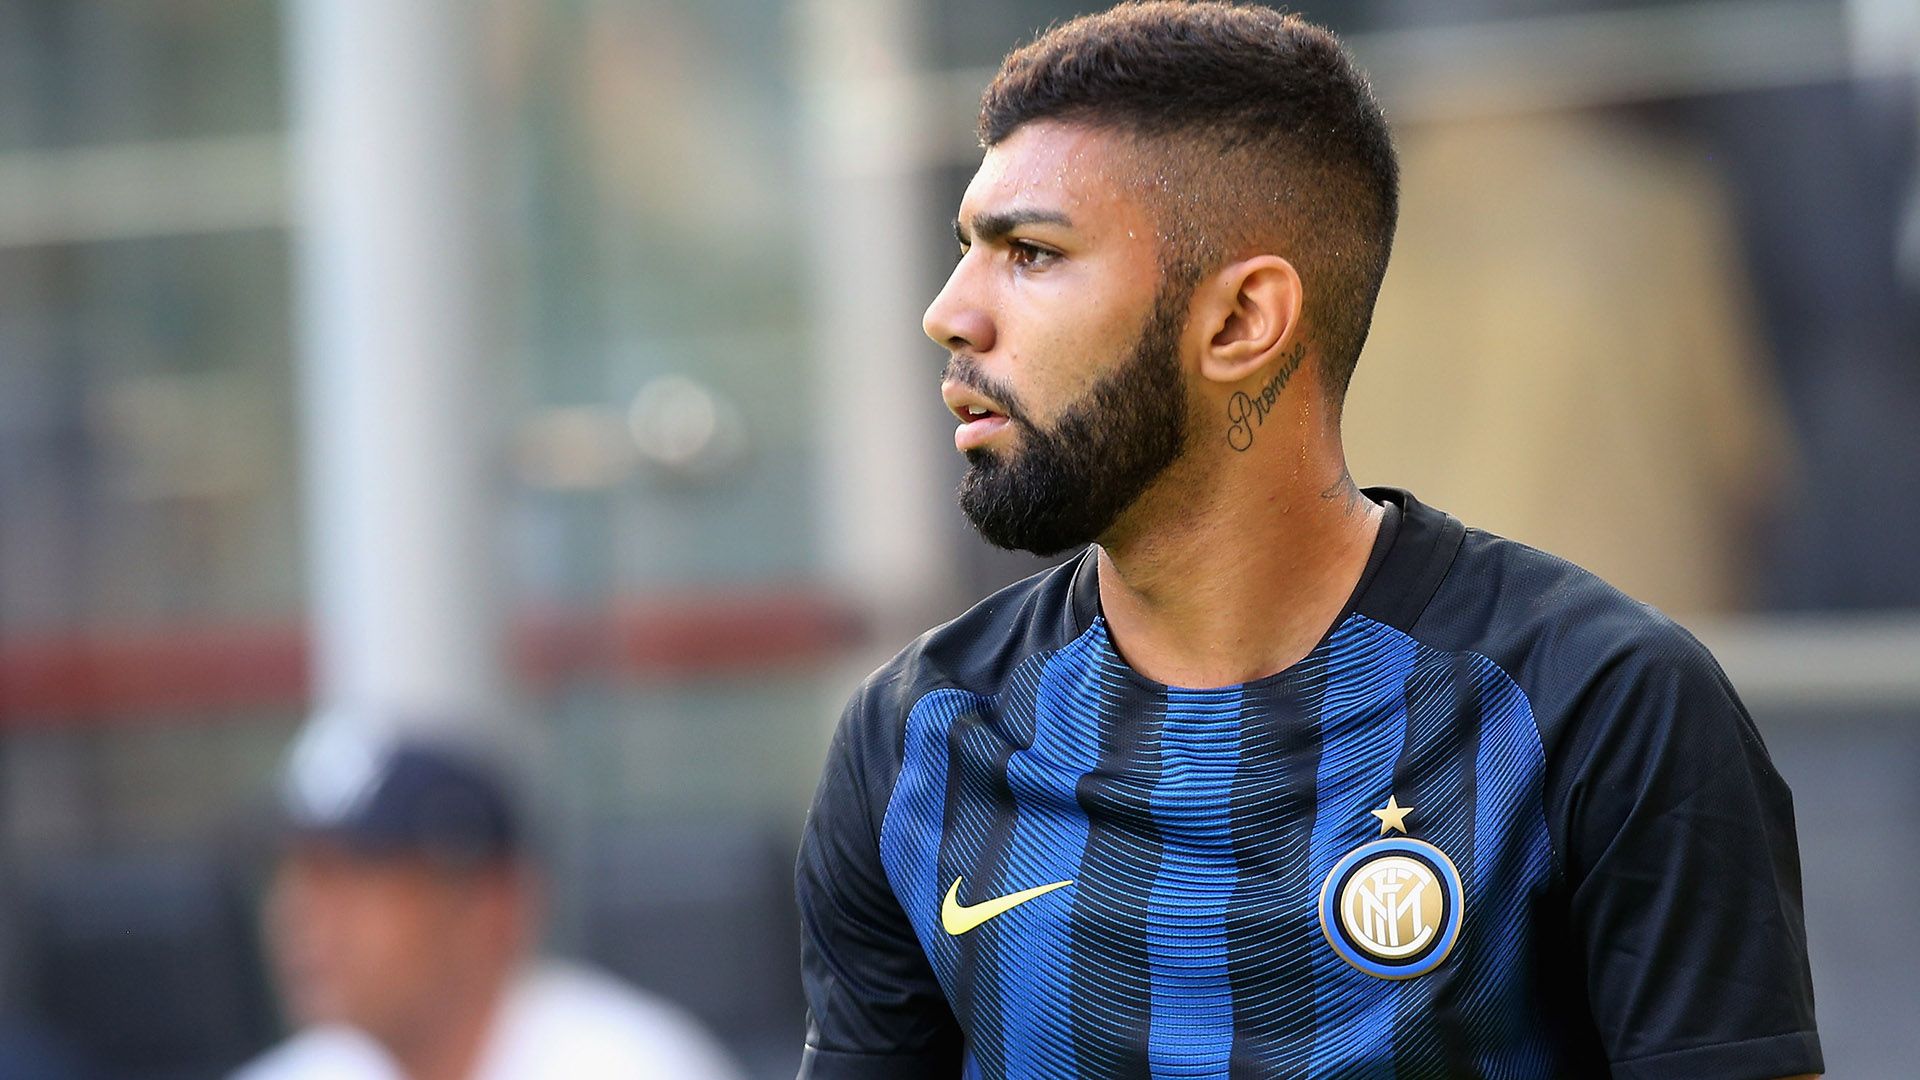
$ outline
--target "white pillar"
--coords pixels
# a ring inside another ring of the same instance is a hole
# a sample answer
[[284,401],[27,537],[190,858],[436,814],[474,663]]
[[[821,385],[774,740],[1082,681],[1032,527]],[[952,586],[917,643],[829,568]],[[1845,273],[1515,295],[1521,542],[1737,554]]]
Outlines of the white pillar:
[[950,601],[954,509],[943,461],[937,386],[942,353],[920,331],[921,314],[931,297],[926,280],[938,257],[926,238],[939,236],[941,215],[929,192],[929,172],[940,137],[919,71],[919,0],[797,0],[800,77],[805,97],[805,163],[809,306],[822,484],[817,519],[827,577],[885,627],[917,620]]
[[[1908,79],[1904,94],[1920,98],[1920,5],[1911,0],[1849,0],[1847,7],[1855,73],[1865,78],[1888,77]],[[1907,201],[1894,241],[1896,265],[1909,290],[1920,292],[1920,164],[1909,178]]]
[[490,406],[495,357],[486,304],[492,259],[485,243],[479,6],[467,0],[288,0],[294,122],[292,159],[299,351],[303,373],[309,565],[317,711],[363,716],[492,717],[505,711],[495,505],[496,423]]

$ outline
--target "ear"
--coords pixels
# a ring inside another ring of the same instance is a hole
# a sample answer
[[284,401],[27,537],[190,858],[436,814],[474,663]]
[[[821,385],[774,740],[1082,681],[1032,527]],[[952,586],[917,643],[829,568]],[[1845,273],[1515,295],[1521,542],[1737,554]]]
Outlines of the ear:
[[1276,255],[1260,255],[1233,263],[1203,282],[1194,301],[1200,329],[1208,335],[1201,352],[1199,370],[1204,378],[1223,384],[1240,383],[1262,371],[1272,358],[1290,346],[1297,335],[1304,296],[1302,281],[1293,264]]

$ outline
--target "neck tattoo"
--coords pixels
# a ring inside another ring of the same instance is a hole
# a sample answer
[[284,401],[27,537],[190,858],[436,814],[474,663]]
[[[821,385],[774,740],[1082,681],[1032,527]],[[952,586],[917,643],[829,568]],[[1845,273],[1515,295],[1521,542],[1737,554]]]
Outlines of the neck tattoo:
[[1270,379],[1254,396],[1238,390],[1228,399],[1227,416],[1229,423],[1227,439],[1234,451],[1245,452],[1253,445],[1256,428],[1262,426],[1267,415],[1272,411],[1280,394],[1286,387],[1305,355],[1304,343],[1297,343]]

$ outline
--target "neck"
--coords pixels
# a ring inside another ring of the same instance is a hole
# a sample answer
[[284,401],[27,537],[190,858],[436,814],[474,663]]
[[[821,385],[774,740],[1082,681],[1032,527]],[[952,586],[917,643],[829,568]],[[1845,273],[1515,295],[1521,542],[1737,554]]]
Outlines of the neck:
[[[1356,490],[1337,452],[1319,469],[1250,468],[1238,461],[1238,476],[1214,476],[1213,481],[1169,475],[1157,501],[1166,505],[1151,525],[1119,530],[1101,543],[1098,582],[1102,609],[1116,646],[1136,671],[1160,683],[1196,688],[1232,685],[1275,674],[1304,658],[1322,638],[1349,599],[1364,570],[1383,511]],[[1274,476],[1289,477],[1283,484],[1266,479]]]

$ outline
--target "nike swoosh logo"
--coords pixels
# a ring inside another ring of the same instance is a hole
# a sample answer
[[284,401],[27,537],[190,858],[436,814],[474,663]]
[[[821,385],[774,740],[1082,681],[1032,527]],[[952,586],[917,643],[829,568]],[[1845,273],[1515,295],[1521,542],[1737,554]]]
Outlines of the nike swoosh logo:
[[958,891],[963,879],[957,877],[943,900],[941,915],[943,928],[952,936],[959,936],[1004,913],[1028,901],[1074,883],[1070,880],[1061,881],[1016,892],[968,906],[958,903]]

